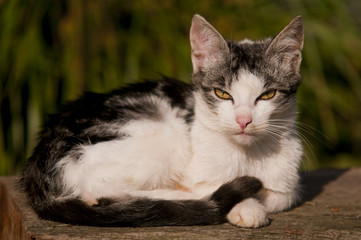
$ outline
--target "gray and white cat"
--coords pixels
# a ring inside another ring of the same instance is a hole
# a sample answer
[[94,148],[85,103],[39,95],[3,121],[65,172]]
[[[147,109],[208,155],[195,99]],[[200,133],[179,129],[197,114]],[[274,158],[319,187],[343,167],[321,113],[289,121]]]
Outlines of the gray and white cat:
[[110,226],[145,226],[217,224],[227,221],[241,227],[259,227],[269,224],[267,213],[289,209],[298,200],[298,170],[302,155],[302,145],[295,128],[297,113],[296,92],[301,80],[300,72],[301,52],[303,45],[303,22],[301,16],[297,17],[275,37],[257,42],[246,40],[238,42],[226,41],[202,16],[194,15],[190,29],[191,55],[193,67],[192,86],[169,78],[156,82],[148,82],[137,84],[105,94],[86,93],[82,98],[67,105],[58,114],[52,115],[42,131],[40,141],[27,163],[22,182],[36,212],[43,218],[75,224]]

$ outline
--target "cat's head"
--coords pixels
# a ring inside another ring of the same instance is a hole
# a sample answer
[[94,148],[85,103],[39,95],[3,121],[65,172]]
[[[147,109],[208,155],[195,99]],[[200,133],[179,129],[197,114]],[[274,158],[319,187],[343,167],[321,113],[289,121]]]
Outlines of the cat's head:
[[295,94],[301,81],[300,71],[301,53],[303,46],[303,21],[300,15],[289,23],[276,37],[256,42],[245,40],[239,42],[227,41],[201,16],[194,15],[190,32],[193,70],[192,80],[195,87],[196,107],[196,114],[204,126],[223,133],[239,144],[248,145],[261,138],[277,139],[281,134],[291,128],[295,122],[297,107]]

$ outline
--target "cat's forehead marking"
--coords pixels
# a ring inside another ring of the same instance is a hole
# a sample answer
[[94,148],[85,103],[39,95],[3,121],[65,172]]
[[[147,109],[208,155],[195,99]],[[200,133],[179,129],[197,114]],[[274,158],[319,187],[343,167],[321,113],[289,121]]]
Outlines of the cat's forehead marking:
[[252,89],[262,89],[265,83],[264,79],[261,77],[257,76],[249,71],[243,69],[239,69],[238,73],[235,75],[233,80],[234,82],[234,84],[239,85],[247,86]]
[[264,79],[258,76],[257,76],[249,71],[242,69],[240,69],[237,74],[233,76],[232,86],[231,89],[233,96],[238,101],[241,103],[249,103],[253,102],[256,97],[260,94],[261,94],[263,89],[264,83]]

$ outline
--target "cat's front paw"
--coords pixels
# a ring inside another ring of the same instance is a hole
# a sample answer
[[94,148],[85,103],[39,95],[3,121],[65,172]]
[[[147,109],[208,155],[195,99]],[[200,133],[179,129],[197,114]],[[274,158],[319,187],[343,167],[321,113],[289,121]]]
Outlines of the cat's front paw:
[[256,228],[268,225],[269,224],[269,220],[267,216],[266,208],[254,198],[249,198],[239,203],[233,207],[227,216],[228,221],[232,224],[240,227],[251,228]]

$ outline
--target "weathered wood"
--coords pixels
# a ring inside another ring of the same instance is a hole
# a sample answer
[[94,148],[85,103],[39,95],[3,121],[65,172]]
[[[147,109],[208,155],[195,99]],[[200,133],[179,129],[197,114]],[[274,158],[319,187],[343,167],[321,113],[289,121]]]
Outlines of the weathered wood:
[[[80,226],[73,226],[39,219],[29,206],[23,194],[16,187],[16,177],[1,177],[0,181],[5,185],[12,200],[18,207],[22,215],[24,228],[13,229],[16,231],[25,231],[19,234],[24,234],[27,239],[361,239],[361,168],[345,170],[321,170],[305,173],[303,178],[304,192],[304,202],[290,211],[271,215],[272,222],[270,226],[258,229],[241,229],[227,224],[212,226],[178,227],[132,228],[104,228]],[[0,206],[2,219],[4,206]]]
[[4,184],[0,180],[0,239],[22,239],[24,236],[24,232],[22,214],[15,203],[13,197],[9,194],[7,189]]

